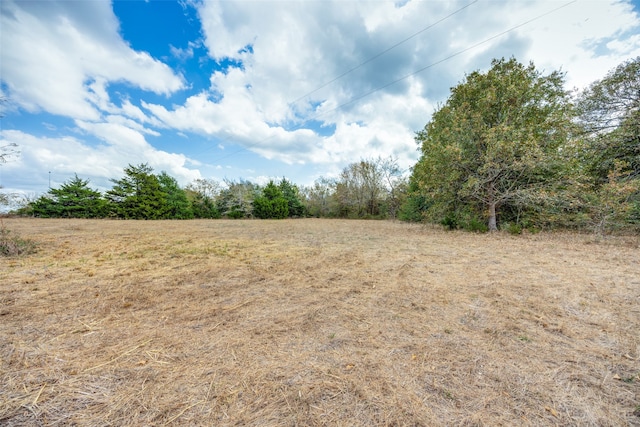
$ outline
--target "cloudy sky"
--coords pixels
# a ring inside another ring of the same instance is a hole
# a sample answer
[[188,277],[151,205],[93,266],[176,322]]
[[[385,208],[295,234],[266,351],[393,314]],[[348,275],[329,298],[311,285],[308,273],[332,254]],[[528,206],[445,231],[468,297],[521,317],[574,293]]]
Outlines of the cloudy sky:
[[450,89],[472,71],[488,69],[492,58],[513,57],[522,62],[532,61],[543,71],[565,70],[568,88],[580,88],[600,78],[623,61],[640,55],[640,1],[573,0],[452,0],[340,0],[164,1],[0,0],[0,91],[3,98],[0,137],[0,147],[16,143],[20,154],[9,156],[0,169],[2,190],[38,195],[78,174],[100,191],[112,187],[109,178],[120,178],[126,165],[147,163],[158,172],[165,170],[184,186],[196,178],[264,180],[281,177],[305,186],[321,176],[332,177],[349,163],[365,158],[394,156],[403,168],[410,168],[419,157],[413,134],[427,123],[435,108],[447,99]]

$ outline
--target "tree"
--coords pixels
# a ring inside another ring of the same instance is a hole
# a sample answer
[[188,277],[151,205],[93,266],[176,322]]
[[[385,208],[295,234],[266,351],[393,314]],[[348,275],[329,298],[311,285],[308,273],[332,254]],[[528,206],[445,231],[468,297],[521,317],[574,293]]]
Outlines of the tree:
[[14,155],[16,155],[20,154],[20,150],[17,150],[18,145],[15,143],[8,143],[8,144],[1,146],[0,147],[0,163],[6,163],[8,158]]
[[118,217],[126,219],[159,219],[166,218],[169,211],[169,207],[166,194],[163,190],[157,176],[153,174],[153,170],[148,164],[141,164],[137,166],[129,165],[124,169],[125,177],[118,180],[111,180],[115,184],[113,188],[106,193],[106,197],[111,203],[113,207],[113,213]]
[[337,201],[340,216],[355,217],[381,218],[390,216],[395,217],[400,204],[403,184],[402,175],[395,159],[391,157],[384,159],[379,157],[375,159],[364,159],[351,164],[344,168],[336,183],[335,190],[335,197]]
[[188,185],[186,191],[187,197],[190,201],[193,213],[196,218],[220,218],[220,213],[216,207],[215,201],[220,191],[220,185],[217,181],[210,179],[197,179]]
[[221,215],[228,218],[250,218],[253,214],[253,201],[260,193],[260,189],[258,185],[242,179],[237,182],[235,181],[225,180],[225,187],[220,192],[216,200],[216,206]]
[[628,176],[632,178],[640,177],[640,56],[634,59],[623,63],[607,74],[605,78],[590,85],[580,96],[578,100],[578,107],[580,122],[584,128],[588,143],[585,150],[589,171],[599,183],[608,183],[610,172],[614,170],[616,161],[627,162]]
[[288,202],[278,185],[277,187],[271,180],[262,191],[262,194],[253,200],[253,213],[257,218],[264,219],[283,219],[289,216]]
[[595,231],[600,232],[613,226],[640,225],[640,56],[620,64],[602,79],[595,82],[579,95],[577,103],[579,115],[579,122],[583,130],[583,138],[577,150],[587,175],[591,178],[593,195],[588,198],[588,207],[595,225]]
[[84,180],[75,175],[72,179],[62,184],[59,189],[50,189],[46,195],[42,196],[30,205],[34,216],[43,217],[93,218],[102,217],[106,214],[106,202],[101,193],[96,190],[89,188],[89,180]]
[[189,200],[187,198],[186,192],[181,188],[175,178],[171,177],[164,171],[157,177],[160,184],[161,191],[165,193],[167,209],[165,214],[166,218],[175,219],[192,219],[194,216]]
[[288,216],[293,217],[303,217],[305,214],[305,207],[300,198],[300,192],[297,186],[284,178],[283,177],[278,186],[278,187],[282,194],[282,197],[287,200],[288,208]]
[[405,196],[399,209],[398,216],[400,220],[411,222],[419,222],[424,220],[424,215],[430,206],[429,200],[424,194],[424,193],[416,182],[414,177],[412,176],[409,180],[405,190]]
[[[0,165],[7,162],[7,159],[14,155],[18,155],[20,153],[17,149],[18,145],[14,143],[9,143],[0,147]],[[12,202],[16,197],[16,195],[8,193],[0,192],[0,207],[5,206],[11,206]],[[0,98],[0,102],[4,102],[7,98]],[[0,184],[0,190],[2,187]]]
[[402,173],[396,159],[390,156],[390,157],[384,159],[380,157],[376,160],[377,166],[380,168],[382,176],[382,183],[386,191],[386,208],[388,216],[395,219],[398,215],[398,212],[407,194],[407,182]]
[[532,64],[525,66],[513,59],[492,60],[492,68],[486,73],[474,72],[467,76],[464,82],[451,89],[451,94],[445,105],[435,112],[430,122],[416,135],[416,140],[421,146],[421,156],[413,171],[413,179],[430,203],[429,216],[454,226],[464,221],[468,227],[483,219],[488,230],[497,230],[497,219],[500,212],[523,212],[535,198],[531,194],[557,184],[562,171],[561,147],[566,141],[571,128],[571,105],[564,87],[564,75],[556,71],[544,77]]
[[337,182],[335,193],[339,206],[340,216],[355,217],[372,217],[380,215],[380,204],[382,192],[382,174],[374,162],[367,160],[363,160],[350,164],[343,169]]
[[304,196],[305,211],[309,215],[315,217],[332,217],[336,216],[336,212],[334,198],[334,193],[336,185],[335,180],[326,178],[319,178],[314,182],[313,186],[304,188],[302,192]]

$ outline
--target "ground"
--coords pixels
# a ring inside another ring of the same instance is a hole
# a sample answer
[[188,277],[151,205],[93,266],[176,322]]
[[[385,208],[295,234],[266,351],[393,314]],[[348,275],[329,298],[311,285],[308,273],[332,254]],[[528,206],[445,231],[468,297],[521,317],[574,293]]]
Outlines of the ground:
[[521,235],[450,232],[427,226],[386,221],[300,220],[265,221],[251,220],[143,221],[3,219],[7,230],[38,242],[38,253],[23,258],[0,258],[0,425],[125,425],[310,426],[559,425],[612,426],[640,425],[640,251],[637,237],[604,239],[570,233]]

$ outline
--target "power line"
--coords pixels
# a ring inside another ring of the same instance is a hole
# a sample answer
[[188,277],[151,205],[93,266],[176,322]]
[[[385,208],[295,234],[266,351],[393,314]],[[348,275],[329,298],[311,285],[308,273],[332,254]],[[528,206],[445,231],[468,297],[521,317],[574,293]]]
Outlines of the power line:
[[353,103],[383,89],[384,89],[408,78],[451,59],[477,47],[502,36],[508,33],[548,15],[553,13],[573,3],[577,2],[577,0],[573,0],[565,4],[552,10],[515,26],[511,28],[477,43],[437,61],[386,84],[363,94],[359,95],[340,105],[330,110],[318,114],[303,122],[303,124],[316,119],[325,114],[335,111]]
[[459,13],[477,2],[479,0],[475,0],[470,3],[429,25],[423,28],[417,32],[391,46],[354,67],[337,76],[313,90],[303,95],[290,103],[289,105],[295,104],[306,97],[320,90],[343,77],[360,68],[399,46],[414,38],[424,32],[434,27],[440,23]]
[[[305,120],[298,125],[289,130],[294,131],[301,128],[306,124],[317,119],[322,116],[342,108],[395,84],[451,59],[507,34],[546,16],[554,13],[578,1],[573,0],[564,4],[549,11],[539,15],[472,45],[466,48],[456,52],[444,58],[412,72],[388,83],[360,95],[355,96],[348,101],[330,110],[316,114]],[[224,156],[218,157],[218,161],[228,158],[256,146],[261,143],[275,137],[275,135],[272,135]]]
[[[382,51],[369,58],[352,68],[335,77],[311,91],[306,93],[293,101],[287,103],[288,106],[293,106],[301,100],[313,94],[358,69],[380,57],[392,50],[414,38],[450,18],[461,12],[472,5],[478,2],[478,0],[473,0],[473,1],[447,15],[433,23],[430,24],[409,36],[403,39]],[[219,144],[230,140],[233,137],[228,137],[218,141]],[[263,139],[252,145],[247,146],[251,147],[267,139]],[[202,154],[210,149],[207,149],[197,154]],[[300,123],[302,125],[308,121],[304,121]],[[242,149],[237,152],[245,151]]]

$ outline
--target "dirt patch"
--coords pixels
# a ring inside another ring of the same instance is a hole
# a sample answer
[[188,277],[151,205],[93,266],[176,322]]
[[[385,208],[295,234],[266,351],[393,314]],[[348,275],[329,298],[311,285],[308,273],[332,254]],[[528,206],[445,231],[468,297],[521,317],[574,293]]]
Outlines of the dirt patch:
[[597,242],[588,236],[565,234],[516,236],[457,233],[395,222],[320,220],[248,221],[116,221],[7,219],[6,228],[38,242],[39,252],[26,258],[0,259],[0,423],[4,425],[396,425],[640,425],[640,252],[637,239]]

